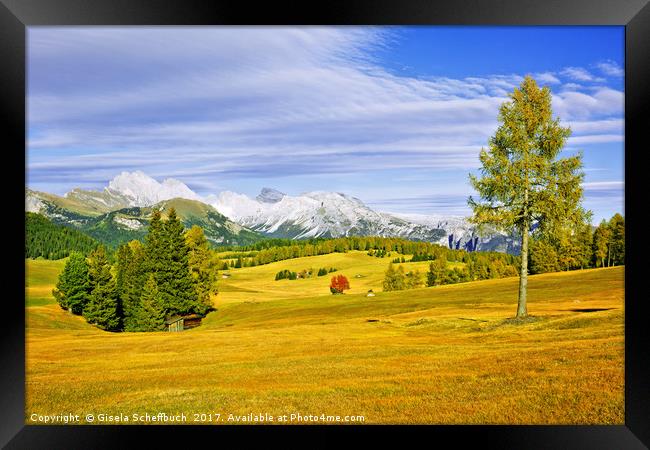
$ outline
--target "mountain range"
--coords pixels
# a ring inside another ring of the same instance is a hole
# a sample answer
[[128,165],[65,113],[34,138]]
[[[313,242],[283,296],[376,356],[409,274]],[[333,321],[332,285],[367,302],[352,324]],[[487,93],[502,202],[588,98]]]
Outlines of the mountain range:
[[26,211],[42,214],[57,224],[72,226],[109,245],[113,246],[130,239],[140,239],[144,236],[151,212],[156,208],[165,213],[172,205],[187,228],[195,224],[202,226],[209,241],[217,245],[245,245],[267,237],[298,239],[315,238],[330,238],[346,236],[373,236],[398,237],[412,240],[433,242],[453,248],[462,248],[470,251],[485,250],[518,253],[517,241],[512,236],[494,231],[480,236],[474,226],[461,217],[438,217],[422,215],[400,215],[372,210],[358,198],[336,192],[315,191],[292,196],[270,188],[264,188],[256,198],[226,190],[204,199],[179,180],[169,179],[159,182],[140,171],[119,173],[102,191],[74,189],[62,196],[26,189]]

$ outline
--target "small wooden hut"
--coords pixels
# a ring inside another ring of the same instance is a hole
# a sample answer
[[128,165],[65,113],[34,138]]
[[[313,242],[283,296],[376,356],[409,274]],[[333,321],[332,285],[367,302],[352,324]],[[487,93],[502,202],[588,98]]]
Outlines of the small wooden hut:
[[192,315],[179,316],[175,316],[165,321],[169,332],[177,332],[192,328],[199,326],[203,317],[197,314],[190,314]]

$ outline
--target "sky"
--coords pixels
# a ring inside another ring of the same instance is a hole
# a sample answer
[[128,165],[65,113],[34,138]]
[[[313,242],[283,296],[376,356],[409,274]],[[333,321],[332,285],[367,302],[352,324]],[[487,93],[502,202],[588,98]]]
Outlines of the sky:
[[443,216],[470,215],[466,197],[474,193],[467,174],[479,174],[478,155],[496,129],[498,109],[527,73],[552,90],[553,114],[573,132],[560,156],[582,153],[585,173],[584,206],[593,212],[593,224],[624,209],[624,26],[541,27],[409,26],[405,27],[27,27],[27,187],[61,195],[76,187],[101,191],[119,172],[140,170],[159,181],[175,177],[206,198],[227,190],[254,196],[265,186],[293,195],[311,191],[336,191],[355,196],[378,211]]

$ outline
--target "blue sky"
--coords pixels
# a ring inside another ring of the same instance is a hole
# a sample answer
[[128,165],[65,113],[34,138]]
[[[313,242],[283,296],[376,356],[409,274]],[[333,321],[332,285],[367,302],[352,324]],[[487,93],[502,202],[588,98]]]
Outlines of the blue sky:
[[496,128],[498,107],[527,73],[552,89],[554,113],[574,131],[563,153],[583,152],[585,171],[585,206],[594,212],[594,223],[623,211],[624,167],[624,27],[405,27],[28,27],[28,187],[61,195],[76,187],[101,190],[119,172],[140,170],[159,180],[177,178],[204,197],[226,189],[254,196],[266,185],[292,195],[315,190],[340,191],[357,197],[378,210],[411,214],[468,215],[466,200],[473,193],[466,176],[479,168],[478,154]]

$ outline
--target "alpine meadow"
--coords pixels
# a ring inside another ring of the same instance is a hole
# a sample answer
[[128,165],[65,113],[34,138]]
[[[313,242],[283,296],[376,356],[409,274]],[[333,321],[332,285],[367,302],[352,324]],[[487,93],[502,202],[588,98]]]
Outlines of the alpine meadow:
[[29,29],[28,185],[25,192],[26,424],[368,425],[373,424],[535,424],[624,425],[625,223],[623,195],[623,27],[323,27],[54,27]]

